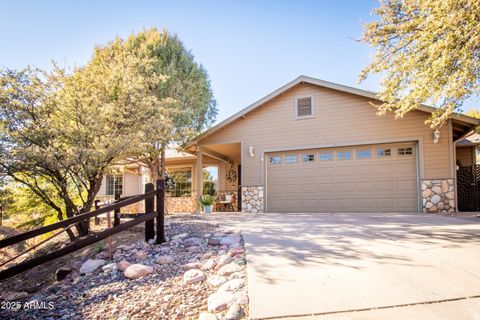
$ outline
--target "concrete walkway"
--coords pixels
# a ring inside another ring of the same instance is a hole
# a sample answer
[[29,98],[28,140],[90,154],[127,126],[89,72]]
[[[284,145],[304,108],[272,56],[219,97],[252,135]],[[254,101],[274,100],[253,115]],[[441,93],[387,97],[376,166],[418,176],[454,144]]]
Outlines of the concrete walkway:
[[251,319],[263,319],[281,317],[296,319],[458,319],[480,319],[480,218],[460,218],[421,214],[356,214],[262,214],[242,216],[225,215],[215,217],[220,223],[235,226],[242,230],[247,249],[250,313]]

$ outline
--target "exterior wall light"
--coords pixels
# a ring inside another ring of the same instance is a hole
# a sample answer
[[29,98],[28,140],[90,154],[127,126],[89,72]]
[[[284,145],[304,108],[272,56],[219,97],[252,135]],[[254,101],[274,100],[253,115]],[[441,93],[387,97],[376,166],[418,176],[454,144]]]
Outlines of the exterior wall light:
[[433,133],[433,141],[436,145],[439,142],[440,134],[439,130],[437,128]]
[[253,158],[255,156],[254,152],[254,148],[253,146],[249,146],[248,148],[248,152],[249,156]]

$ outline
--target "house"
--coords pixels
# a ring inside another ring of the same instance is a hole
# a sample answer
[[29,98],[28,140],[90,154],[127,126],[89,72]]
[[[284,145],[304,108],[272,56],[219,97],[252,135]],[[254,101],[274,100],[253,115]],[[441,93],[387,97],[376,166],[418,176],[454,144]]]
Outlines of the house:
[[[379,117],[370,102],[379,103],[374,93],[305,76],[301,76],[287,84],[201,134],[184,146],[183,152],[171,155],[167,161],[167,170],[182,173],[187,182],[169,198],[171,209],[185,209],[189,203],[192,212],[196,196],[203,193],[203,174],[205,166],[218,168],[218,191],[238,194],[238,208],[246,212],[455,212],[457,207],[457,159],[464,156],[463,147],[456,144],[474,131],[480,120],[460,114],[453,114],[445,125],[434,130],[424,124],[435,108],[422,106],[399,120],[392,113]],[[137,178],[123,177],[125,195],[141,191],[141,174],[137,171]],[[116,178],[108,178],[112,187]]]

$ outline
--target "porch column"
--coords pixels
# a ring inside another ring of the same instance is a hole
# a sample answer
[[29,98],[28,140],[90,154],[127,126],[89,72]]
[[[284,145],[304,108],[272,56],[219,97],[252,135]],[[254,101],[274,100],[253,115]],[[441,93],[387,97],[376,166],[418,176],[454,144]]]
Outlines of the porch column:
[[[196,151],[195,172],[195,180],[196,200],[200,198],[203,193],[203,163],[202,154],[200,150],[200,148]],[[197,212],[201,212],[201,206],[200,206],[197,201]]]

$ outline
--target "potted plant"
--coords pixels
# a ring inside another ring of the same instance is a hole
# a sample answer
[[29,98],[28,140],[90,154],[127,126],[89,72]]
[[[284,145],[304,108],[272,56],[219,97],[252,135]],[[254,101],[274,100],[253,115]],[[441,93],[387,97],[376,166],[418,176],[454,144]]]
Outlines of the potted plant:
[[204,208],[205,213],[211,213],[212,211],[213,205],[215,200],[214,196],[208,195],[203,195],[199,200],[200,203]]

